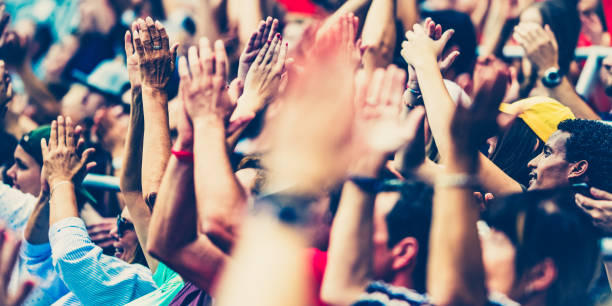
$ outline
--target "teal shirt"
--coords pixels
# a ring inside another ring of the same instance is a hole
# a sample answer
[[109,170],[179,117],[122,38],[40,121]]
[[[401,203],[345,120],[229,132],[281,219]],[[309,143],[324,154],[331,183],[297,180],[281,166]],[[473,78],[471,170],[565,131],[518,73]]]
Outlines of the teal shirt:
[[166,306],[169,305],[176,295],[183,287],[184,283],[180,275],[172,270],[162,263],[160,261],[153,277],[154,282],[158,285],[158,289],[131,302],[126,305],[162,305]]

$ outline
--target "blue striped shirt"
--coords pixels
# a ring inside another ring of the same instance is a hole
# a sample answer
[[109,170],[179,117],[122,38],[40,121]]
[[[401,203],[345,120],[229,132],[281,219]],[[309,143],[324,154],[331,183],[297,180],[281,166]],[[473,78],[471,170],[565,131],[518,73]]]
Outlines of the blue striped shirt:
[[73,217],[62,220],[52,225],[49,231],[49,237],[53,267],[70,291],[52,305],[123,305],[148,293],[154,291],[157,287],[152,278],[151,271],[147,268],[138,264],[130,264],[113,256],[104,255],[102,249],[94,244],[89,236],[84,223],[80,218]]

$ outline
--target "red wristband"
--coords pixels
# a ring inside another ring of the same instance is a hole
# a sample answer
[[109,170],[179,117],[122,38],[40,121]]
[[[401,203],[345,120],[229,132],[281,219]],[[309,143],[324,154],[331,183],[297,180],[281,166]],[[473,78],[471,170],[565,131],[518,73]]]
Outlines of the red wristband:
[[192,152],[184,151],[178,151],[172,150],[171,152],[175,157],[177,160],[187,162],[192,162],[193,164],[194,159],[194,155]]

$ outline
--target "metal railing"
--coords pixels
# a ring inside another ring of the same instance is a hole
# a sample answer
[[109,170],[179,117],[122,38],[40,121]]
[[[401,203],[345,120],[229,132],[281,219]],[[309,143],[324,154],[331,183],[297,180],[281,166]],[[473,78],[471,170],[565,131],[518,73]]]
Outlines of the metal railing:
[[[612,47],[596,46],[586,47],[576,48],[575,55],[575,59],[584,59],[586,60],[580,76],[576,85],[575,89],[578,94],[583,97],[588,97],[597,78],[597,74],[601,65],[601,60],[607,56],[612,54]],[[520,58],[524,56],[524,50],[519,46],[506,46],[503,50],[504,56],[508,58]]]

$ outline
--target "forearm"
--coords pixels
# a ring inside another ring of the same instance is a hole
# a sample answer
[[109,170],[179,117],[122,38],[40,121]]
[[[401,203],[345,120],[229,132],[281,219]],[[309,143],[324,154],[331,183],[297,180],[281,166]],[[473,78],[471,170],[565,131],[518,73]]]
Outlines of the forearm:
[[216,41],[219,37],[219,27],[213,11],[209,1],[198,1],[193,5],[195,5],[194,20],[196,23],[196,35],[193,37],[207,37],[211,41]]
[[141,87],[131,89],[132,96],[132,100],[130,112],[130,122],[128,128],[124,151],[124,155],[122,169],[120,178],[121,192],[135,192],[142,193],[141,175],[142,155],[144,128],[144,119],[143,112]]
[[356,301],[360,294],[362,294],[372,276],[371,273],[372,259],[370,255],[372,248],[373,222],[372,218],[374,207],[374,195],[365,193],[352,182],[348,181],[344,185],[340,203],[331,232],[328,256],[328,261],[321,290],[321,297],[327,303],[333,305],[349,305]]
[[68,181],[63,181],[51,187],[52,189],[49,202],[50,209],[49,212],[49,224],[50,226],[64,219],[71,217],[79,217],[75,192],[75,187],[73,183]]
[[48,236],[49,228],[49,194],[42,193],[39,197],[35,207],[30,216],[26,225],[24,232],[24,238],[27,242],[31,244],[36,245],[44,244],[49,242]]
[[197,233],[197,222],[193,176],[193,164],[177,160],[175,157],[171,157],[169,161],[168,168],[163,178],[157,198],[155,209],[153,211],[149,227],[149,240],[147,244],[147,250],[154,256],[165,262],[172,258],[176,258],[173,254],[196,239]]
[[246,195],[234,174],[227,151],[225,132],[223,122],[198,119],[194,121],[194,136],[195,173],[196,199],[200,230],[208,233],[211,238],[225,246],[230,247],[234,240],[238,226],[246,211]]
[[362,34],[362,44],[368,47],[363,57],[363,63],[364,67],[368,73],[372,73],[377,68],[385,67],[392,61],[394,53],[396,41],[396,30],[395,19],[396,13],[395,0],[373,0],[364,23]]
[[142,167],[142,186],[143,196],[147,197],[153,193],[157,193],[170,155],[171,142],[170,138],[168,112],[167,104],[168,100],[166,92],[161,89],[154,89],[143,85],[143,102],[144,124],[143,149],[142,164],[147,166]]
[[561,103],[568,107],[574,114],[578,118],[593,120],[599,120],[601,119],[593,110],[575,91],[573,87],[567,78],[568,77],[563,77],[562,83],[553,88],[547,88],[543,86],[541,87],[544,89],[546,97],[547,95],[557,100]]
[[248,42],[251,35],[258,27],[259,22],[265,18],[262,12],[260,0],[227,0],[228,13],[227,13],[230,23],[238,28],[239,47],[238,51],[244,49],[244,45]]
[[[228,267],[219,285],[218,301],[220,306],[231,305],[293,305],[297,306],[310,305],[309,300],[310,296],[306,262],[302,254],[308,244],[308,240],[300,230],[283,224],[268,216],[257,216],[249,220],[245,225],[240,241],[235,250],[232,263]],[[236,288],[241,288],[241,294],[236,294]],[[262,275],[265,275],[265,282],[261,283]],[[262,242],[261,237],[267,237]]]
[[61,113],[61,106],[60,104],[42,81],[35,76],[30,64],[26,62],[17,70],[18,76],[22,79],[26,92],[39,110],[42,111],[42,119],[49,120],[49,118],[55,118]]
[[[437,184],[433,202],[433,215],[431,227],[429,255],[427,269],[427,287],[433,302],[442,305],[484,305],[486,298],[486,292],[480,242],[477,231],[476,224],[479,218],[480,209],[474,199],[473,192],[470,188],[445,186]],[[459,173],[466,174],[471,172],[459,162],[449,159],[447,173],[451,175]]]

